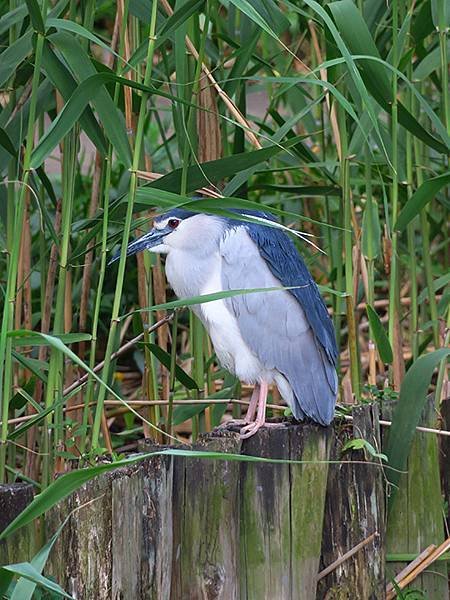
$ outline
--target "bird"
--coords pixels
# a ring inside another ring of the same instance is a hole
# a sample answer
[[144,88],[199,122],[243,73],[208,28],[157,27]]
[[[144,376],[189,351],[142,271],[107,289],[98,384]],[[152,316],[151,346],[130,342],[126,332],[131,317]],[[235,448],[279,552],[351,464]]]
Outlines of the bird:
[[[154,218],[152,230],[128,244],[127,257],[145,250],[165,255],[165,269],[167,280],[178,298],[182,299],[234,290],[271,289],[233,295],[190,306],[206,328],[220,364],[243,382],[254,386],[240,435],[244,439],[253,435],[264,425],[269,386],[275,385],[297,421],[310,420],[323,426],[329,425],[333,420],[338,386],[336,367],[338,353],[334,327],[321,294],[294,242],[269,211],[228,209],[224,215],[174,208]],[[110,262],[118,259],[118,254]]]

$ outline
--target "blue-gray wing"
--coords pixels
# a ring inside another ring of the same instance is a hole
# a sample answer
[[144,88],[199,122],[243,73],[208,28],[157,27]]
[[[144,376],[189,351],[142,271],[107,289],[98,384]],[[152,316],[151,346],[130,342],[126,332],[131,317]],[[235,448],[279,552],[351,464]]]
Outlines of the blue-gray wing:
[[[324,425],[329,424],[333,418],[337,388],[337,377],[333,362],[315,334],[302,306],[294,295],[284,290],[234,296],[226,300],[228,306],[236,318],[244,340],[266,369],[274,369],[283,375],[292,389],[294,397],[291,408],[295,417],[301,419],[306,416]],[[247,226],[238,226],[229,229],[222,242],[220,251],[222,258],[222,282],[224,290],[279,287],[285,285],[273,273],[267,261],[262,257],[258,246],[249,234]],[[312,280],[303,285],[316,285]]]

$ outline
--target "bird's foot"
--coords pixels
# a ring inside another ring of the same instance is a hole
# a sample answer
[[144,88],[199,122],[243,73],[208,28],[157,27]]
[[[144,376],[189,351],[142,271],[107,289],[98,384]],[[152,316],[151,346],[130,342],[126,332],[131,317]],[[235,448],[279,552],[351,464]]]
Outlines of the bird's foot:
[[[265,381],[255,387],[245,421],[251,421],[240,430],[240,439],[246,439],[254,435],[265,423],[266,401],[267,400],[268,386]],[[254,419],[254,415],[257,409],[256,419]]]
[[266,428],[270,428],[277,429],[285,427],[288,423],[284,422],[265,422],[261,424],[257,424],[255,421],[247,425],[240,430],[240,438],[245,439],[254,435],[257,431],[263,427]]
[[257,433],[257,431],[265,424],[258,424],[257,421],[253,421],[255,422],[250,423],[242,428],[240,431],[240,439],[246,439],[252,436]]

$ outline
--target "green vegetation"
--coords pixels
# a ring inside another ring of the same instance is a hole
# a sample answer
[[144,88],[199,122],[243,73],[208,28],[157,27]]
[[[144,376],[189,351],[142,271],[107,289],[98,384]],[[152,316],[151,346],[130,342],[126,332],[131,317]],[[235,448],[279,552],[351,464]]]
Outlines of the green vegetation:
[[[117,458],[144,435],[160,442],[195,436],[217,424],[230,405],[236,417],[241,405],[225,400],[248,396],[235,379],[219,368],[201,323],[175,302],[165,283],[160,258],[146,254],[126,261],[125,250],[130,237],[149,228],[154,214],[173,206],[192,205],[192,196],[202,194],[195,207],[224,215],[228,207],[267,207],[278,215],[285,226],[313,235],[314,245],[295,239],[332,312],[340,350],[340,404],[401,395],[387,454],[392,466],[403,469],[432,375],[438,408],[444,386],[450,319],[448,211],[449,191],[450,106],[448,80],[448,8],[445,0],[298,2],[283,0],[205,0],[92,2],[33,0],[0,0],[0,245],[0,307],[1,481],[26,480],[43,490],[73,458],[85,467],[105,452]],[[121,259],[111,267],[106,263],[118,245]]]

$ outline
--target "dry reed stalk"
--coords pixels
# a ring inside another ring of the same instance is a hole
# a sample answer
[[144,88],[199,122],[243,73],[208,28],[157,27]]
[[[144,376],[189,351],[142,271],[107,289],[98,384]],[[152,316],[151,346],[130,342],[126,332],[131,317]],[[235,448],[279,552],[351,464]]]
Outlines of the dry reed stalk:
[[[214,77],[206,65],[203,62],[201,66],[203,72],[214,88],[235,119],[243,128],[246,136],[250,143],[257,149],[261,149],[262,147],[253,130],[249,122],[242,114],[233,102],[216,81]],[[199,55],[190,38],[186,36],[185,40],[188,50],[197,62],[199,59]],[[166,13],[169,17],[173,15],[173,10],[168,1],[169,0],[160,0],[160,3]]]
[[[71,333],[73,314],[72,309],[72,276],[70,266],[68,266],[65,277],[64,294],[63,321],[63,329],[64,333]],[[65,472],[66,459],[58,453],[65,450],[64,430],[55,429],[55,436],[59,434],[62,435],[55,440],[57,453],[56,454],[53,473],[56,475]],[[72,361],[66,360],[61,381],[71,383],[73,380],[76,369]],[[72,418],[81,424],[82,420],[82,414],[81,410],[76,410]],[[77,403],[76,398],[74,397],[69,399],[67,405],[70,406]]]
[[[79,331],[84,333],[87,329],[87,320],[89,300],[89,294],[91,287],[92,266],[94,253],[93,248],[96,240],[91,240],[88,244],[83,267],[82,284],[80,304],[79,325]],[[100,153],[96,150],[89,209],[89,218],[93,218],[98,209],[103,160]],[[108,68],[112,69],[115,57],[113,53],[117,49],[122,15],[121,10],[121,4],[120,2],[115,16],[111,47],[112,52],[106,53],[104,61]],[[78,349],[79,357],[84,360],[86,349],[85,342],[80,342]],[[112,447],[109,430],[105,431],[103,428],[104,439],[108,448]],[[83,403],[80,407],[78,420],[82,420]],[[73,377],[71,380],[69,387],[73,386]],[[81,392],[80,393],[80,402],[82,401]],[[91,414],[87,417],[91,421]],[[77,382],[80,377],[79,371]],[[129,89],[127,86],[125,92]]]
[[[450,431],[445,430],[441,429],[432,428],[421,426],[416,426],[415,430],[420,432],[434,434],[440,436],[446,437],[450,437]],[[392,426],[392,421],[384,420],[379,420],[379,425],[388,427]],[[346,420],[353,421],[353,417],[349,415],[344,415],[340,417]]]
[[[31,236],[29,211],[30,193],[27,188],[26,194],[22,232],[22,236],[20,248],[17,284],[17,290],[15,306],[15,325],[16,329],[24,328],[30,330],[32,329],[32,310],[31,287]],[[32,374],[23,368],[22,377],[27,379]],[[16,371],[14,377],[16,386],[18,383],[18,371]],[[29,347],[23,348],[23,353],[26,354],[30,351]]]
[[400,321],[398,308],[396,307],[394,315],[394,325],[393,352],[393,384],[394,390],[399,391],[405,374],[405,366],[403,345]]
[[[168,404],[168,402],[163,400],[153,400],[149,401],[143,400],[126,400],[126,403],[133,407],[152,406],[164,406]],[[213,404],[239,404],[243,406],[248,406],[250,401],[239,399],[210,399],[206,402]],[[121,401],[115,400],[105,400],[105,406],[116,406],[120,407],[118,411],[114,411],[114,415],[121,414],[128,411],[127,407]],[[18,425],[28,421],[34,416],[23,416],[21,417],[16,417],[8,420],[8,425]],[[174,405],[184,406],[198,403],[198,399],[185,399],[183,400],[173,400]],[[68,413],[81,408],[85,405],[83,404],[79,404],[69,407],[64,407],[63,412]],[[287,408],[283,405],[267,404],[267,408],[272,410],[283,411]],[[91,402],[89,406],[95,406],[95,402]]]
[[[125,122],[128,135],[132,138],[134,130],[134,120],[132,110],[132,90],[130,86],[124,86],[123,88],[125,109]],[[123,33],[123,45],[124,55],[123,60],[125,66],[128,62],[131,55],[128,21],[128,18],[125,29]],[[118,18],[122,21],[125,9],[124,4],[124,0],[120,0],[118,4]],[[125,78],[131,81],[133,80],[133,69],[128,69],[125,74]]]
[[[222,155],[222,142],[217,104],[217,94],[215,90],[208,86],[204,86],[200,83],[198,95],[198,102],[200,109],[197,113],[198,141],[198,157],[200,163],[219,159]],[[205,431],[211,431],[212,425],[212,419],[211,408],[207,407],[205,411],[205,420],[204,425]]]
[[[154,292],[154,301],[156,305],[165,304],[167,300],[166,289],[166,284],[162,267],[161,258],[159,254],[156,260],[156,264],[152,269]],[[164,323],[158,330],[157,334],[159,343],[164,350],[167,350],[169,335],[169,328],[167,323]],[[162,321],[166,316],[166,311],[158,310],[156,314],[157,321]]]
[[26,329],[31,330],[32,328],[32,301],[31,278],[31,237],[30,214],[29,206],[30,202],[30,191],[27,192],[25,215],[25,223],[23,231],[23,254],[22,258],[23,262],[23,288],[24,292],[23,313],[23,324]]
[[317,581],[322,579],[332,572],[347,560],[356,554],[360,550],[367,545],[373,541],[380,534],[377,532],[375,532],[369,536],[340,557],[330,565],[318,573],[317,577]]
[[[331,107],[330,102],[330,94],[326,92],[325,99],[335,146],[337,150],[339,161],[342,162],[342,155],[341,140],[335,105]],[[324,63],[319,42],[316,33],[315,24],[312,20],[308,20],[308,27],[310,31],[317,62],[320,64]],[[328,81],[327,76],[327,70],[324,68],[320,68],[320,77],[322,81]]]
[[[395,576],[395,582],[397,583],[412,572],[413,572],[416,567],[436,549],[436,544],[431,544],[423,551],[410,563],[402,570]],[[391,581],[386,588],[386,595],[388,598],[393,591],[394,593],[394,587]]]
[[390,275],[390,268],[392,256],[392,244],[391,240],[388,235],[386,225],[384,225],[384,234],[382,239],[383,257],[384,269],[388,279]]
[[[163,400],[153,400],[149,401],[143,400],[126,400],[126,403],[133,407],[148,406],[163,406],[169,403]],[[244,406],[248,406],[250,402],[248,400],[228,398],[229,399],[206,399],[204,403],[213,404],[238,404]],[[445,437],[450,437],[450,431],[448,430],[418,426],[414,429],[419,432]],[[28,421],[36,415],[24,415],[26,416],[12,418],[8,420],[8,425],[18,425]],[[120,406],[123,413],[129,411],[120,400],[105,400],[105,406]],[[182,400],[173,400],[173,405],[190,405],[198,403],[198,399],[186,399]],[[282,412],[286,409],[286,405],[267,404],[267,408]],[[85,404],[79,404],[69,407],[62,408],[64,413],[82,408]],[[380,420],[379,423],[381,426],[388,427],[392,426],[392,421]],[[353,421],[353,417],[349,415],[341,415],[338,417],[349,421]],[[95,406],[95,402],[91,402],[89,406]]]
[[[114,360],[129,350],[144,337],[144,331],[137,336],[122,346],[115,352],[111,356],[111,360]],[[75,390],[79,386],[87,382],[90,375],[86,373],[81,377],[63,390],[63,395],[66,395]],[[156,323],[151,327],[148,330],[149,333],[157,329],[165,323],[172,319],[172,314],[170,314],[161,321]],[[101,370],[105,364],[103,360],[94,367],[93,372],[95,373]]]
[[[48,333],[50,329],[53,299],[56,275],[58,264],[58,247],[53,242],[50,252],[44,298],[44,302],[41,311],[41,333]],[[26,475],[32,479],[36,480],[38,476],[39,466],[35,456],[31,454],[27,454],[24,470]],[[59,199],[56,206],[55,215],[54,228],[56,236],[58,236],[61,228],[62,208],[61,200]],[[38,431],[36,427],[31,427],[27,433],[27,446],[34,449]],[[37,403],[41,404],[43,389],[43,382],[39,379],[37,379],[34,397]],[[39,347],[38,356],[38,360],[46,361],[48,348],[44,345]]]
[[[113,449],[111,435],[108,422],[106,416],[106,411],[104,407],[102,414],[101,424],[102,434],[104,439],[105,445],[109,453],[112,453]],[[120,332],[120,343],[122,344],[123,340],[125,337],[129,327],[132,322],[132,314],[126,318],[123,326]]]
[[[357,364],[357,351],[356,347],[357,331],[353,297],[349,295],[346,298],[346,309],[348,329],[348,347],[351,363]],[[350,376],[348,383],[350,386],[350,390],[347,390],[347,398],[349,395],[349,391],[352,398],[352,403],[356,402],[355,390],[353,389],[355,382],[352,378],[351,374],[352,368],[356,368],[350,364]]]
[[[72,271],[67,268],[66,277],[66,281],[64,293],[65,293],[64,314],[64,332],[69,333],[72,328],[73,317],[72,302]],[[66,361],[66,368],[64,374],[64,385],[70,385],[78,375],[78,370],[72,361]],[[83,419],[82,411],[78,411],[74,416],[74,419],[81,424]],[[68,405],[70,406],[77,403],[76,396],[68,399]],[[83,355],[79,354],[81,359],[84,360],[84,348],[83,350]]]
[[[93,248],[95,243],[95,239],[91,239],[88,244],[83,267],[78,328],[79,332],[86,332],[87,328],[89,301],[89,296],[91,288],[92,271],[92,267],[94,256]],[[94,168],[88,215],[91,220],[98,211],[100,187],[103,160],[100,153],[96,150],[95,157]],[[86,342],[83,341],[78,344],[78,355],[84,362],[86,351]],[[75,396],[70,403],[82,402],[81,391],[76,400]],[[82,409],[76,416],[76,420],[82,422],[83,416]],[[73,377],[65,384],[73,382]],[[80,369],[76,375],[80,377]]]
[[[143,253],[139,253],[136,257],[137,261],[138,281],[138,300],[140,308],[144,308],[149,305],[148,294],[149,284],[148,277],[148,273],[145,267],[145,261]],[[151,389],[149,377],[149,367],[148,360],[145,360],[144,365],[144,370],[142,380],[142,391],[144,398],[150,399]],[[148,326],[148,314],[144,310],[141,314],[142,325],[144,329]],[[151,435],[150,427],[144,421],[144,434],[146,438],[150,437]],[[144,232],[139,228],[136,235],[140,235]],[[151,415],[146,415],[147,420],[152,420],[148,417]],[[146,354],[148,357],[148,353],[146,350]]]
[[[23,220],[22,237],[20,246],[18,276],[17,281],[17,291],[15,307],[15,325],[16,329],[24,328],[28,330],[32,330],[32,308],[31,285],[30,277],[31,275],[31,236],[29,206],[30,200],[30,194],[28,188],[26,192]],[[14,374],[14,388],[18,387],[20,378],[24,378],[27,382],[32,374],[26,369],[15,369]],[[26,414],[33,416],[37,411],[27,402],[26,409]],[[22,354],[27,354],[32,350],[28,347],[23,347]],[[34,440],[30,435],[32,443]]]
[[[155,181],[163,176],[163,174],[147,171],[137,170],[136,172],[139,178],[148,181]],[[210,188],[202,187],[195,191],[201,194],[208,197],[217,198],[221,198],[223,197],[221,193]]]
[[200,163],[221,159],[222,151],[220,124],[217,106],[217,99],[215,90],[208,86],[201,86],[198,95],[198,103],[201,108],[197,113],[198,138],[199,142],[198,150],[199,154],[198,158]]
[[[167,301],[165,277],[162,269],[161,258],[158,254],[156,264],[152,269],[153,280],[154,298],[155,304],[163,304]],[[161,396],[162,400],[169,401],[170,391],[170,374],[168,370],[161,365]],[[158,345],[167,353],[169,336],[169,327],[167,322],[157,330]],[[156,311],[156,317],[159,322],[166,316],[164,311]],[[167,417],[167,410],[163,416]]]
[[376,385],[376,352],[375,345],[370,339],[368,344],[369,364],[369,373],[368,377],[369,385]]
[[[111,50],[116,51],[118,46],[119,36],[121,21],[121,15],[119,6],[115,17],[114,23],[113,32],[111,40]],[[105,64],[108,68],[112,69],[114,64],[115,56],[112,52],[107,52],[105,59]]]
[[32,83],[28,82],[25,87],[18,101],[14,107],[9,118],[10,123],[30,98],[32,89]]
[[351,379],[350,372],[350,368],[349,368],[342,379],[342,400],[343,404],[348,405],[355,404],[355,400],[352,389]]
[[[404,577],[400,580],[395,581],[396,582],[401,591],[443,554],[450,549],[450,537],[429,553],[425,557],[419,564]],[[386,600],[391,600],[397,596],[397,592],[393,590],[386,595]]]
[[[389,299],[376,299],[373,304],[374,308],[386,308],[389,303]],[[400,299],[400,304],[403,306],[411,306],[411,297],[404,297]],[[357,305],[356,310],[365,310],[367,304],[366,302],[362,302]],[[443,296],[439,294],[436,294],[436,301],[438,302]]]
[[355,244],[352,249],[353,274],[353,297],[356,302],[358,296],[359,282],[359,278],[361,270],[361,245],[360,238],[356,240]]

